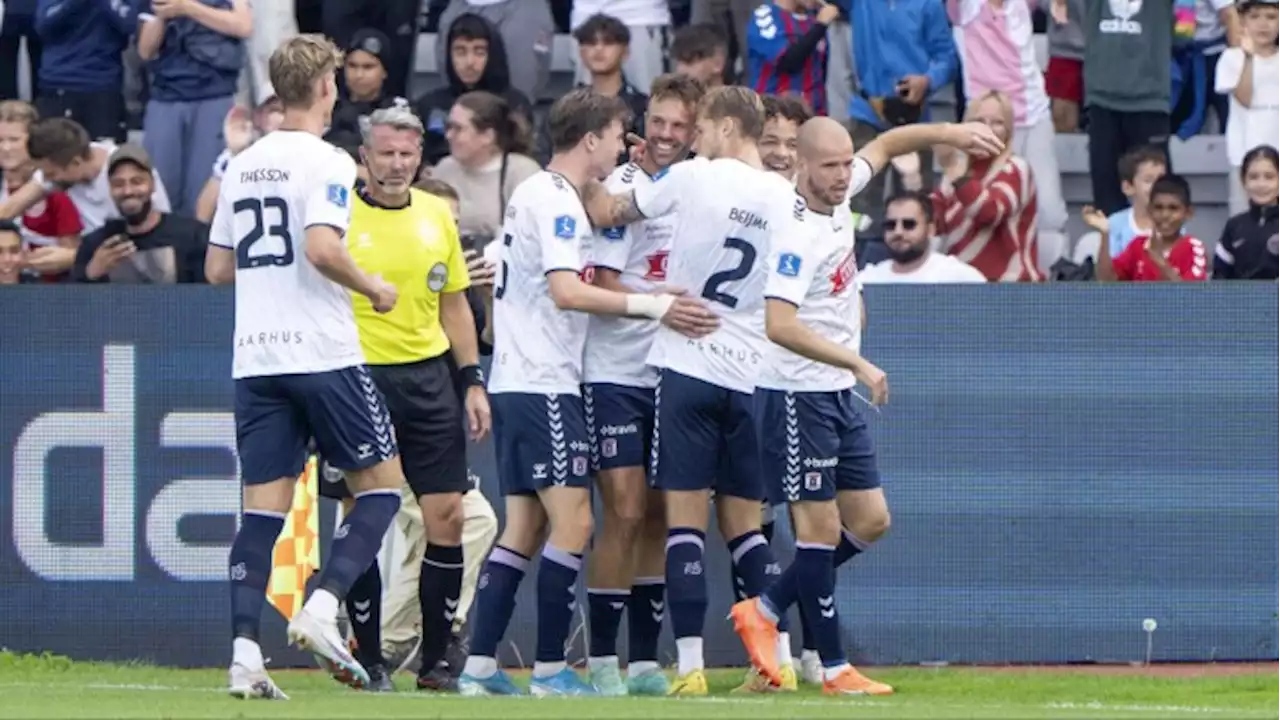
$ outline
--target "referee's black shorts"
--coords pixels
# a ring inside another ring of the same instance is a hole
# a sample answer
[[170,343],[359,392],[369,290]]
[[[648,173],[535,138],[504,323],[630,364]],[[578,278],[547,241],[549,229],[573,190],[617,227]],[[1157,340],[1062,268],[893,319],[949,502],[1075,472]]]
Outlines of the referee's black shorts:
[[[474,487],[468,475],[462,405],[456,389],[449,352],[415,363],[392,365],[370,365],[369,369],[374,382],[385,398],[400,451],[400,458],[409,487],[417,496],[446,493],[465,493]],[[350,497],[350,492],[339,473],[327,471],[321,474],[319,494],[324,497],[342,499]]]

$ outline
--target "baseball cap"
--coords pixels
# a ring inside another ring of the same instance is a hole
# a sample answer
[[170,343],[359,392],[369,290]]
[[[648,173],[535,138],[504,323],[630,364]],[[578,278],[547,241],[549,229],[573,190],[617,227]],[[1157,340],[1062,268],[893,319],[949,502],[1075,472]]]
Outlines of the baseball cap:
[[389,48],[390,41],[386,34],[374,28],[364,28],[356,32],[353,36],[348,52],[363,51],[375,57],[385,67],[387,63],[385,56]]
[[1238,11],[1243,11],[1256,6],[1271,6],[1275,7],[1280,5],[1280,0],[1237,0],[1236,6]]
[[149,172],[153,169],[149,154],[141,146],[130,143],[126,143],[117,147],[108,160],[108,173],[112,172],[119,163],[130,162]]

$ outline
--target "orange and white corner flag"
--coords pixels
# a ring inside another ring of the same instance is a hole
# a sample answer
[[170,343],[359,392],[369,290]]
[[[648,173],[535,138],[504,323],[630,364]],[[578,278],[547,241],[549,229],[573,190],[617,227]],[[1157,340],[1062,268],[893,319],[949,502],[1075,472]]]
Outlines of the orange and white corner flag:
[[273,549],[272,568],[266,598],[286,620],[291,621],[304,604],[307,581],[319,567],[319,540],[318,463],[316,457],[311,457],[295,486],[292,505],[286,518],[284,528]]

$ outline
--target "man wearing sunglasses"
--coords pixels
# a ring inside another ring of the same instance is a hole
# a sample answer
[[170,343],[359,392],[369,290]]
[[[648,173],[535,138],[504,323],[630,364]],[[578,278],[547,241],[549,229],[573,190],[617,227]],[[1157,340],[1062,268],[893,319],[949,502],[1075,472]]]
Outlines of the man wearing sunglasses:
[[986,282],[985,276],[975,268],[952,256],[933,251],[933,241],[935,234],[932,202],[928,196],[920,192],[902,191],[890,197],[886,204],[882,231],[890,259],[865,267],[861,274],[863,284],[888,283],[973,283]]

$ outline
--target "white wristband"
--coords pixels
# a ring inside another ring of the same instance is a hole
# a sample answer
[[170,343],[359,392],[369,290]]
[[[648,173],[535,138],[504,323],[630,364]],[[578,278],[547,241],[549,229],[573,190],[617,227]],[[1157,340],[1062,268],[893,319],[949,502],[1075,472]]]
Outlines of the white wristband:
[[649,295],[643,294],[626,294],[626,315],[636,317],[646,317],[658,320],[664,317],[674,302],[675,296],[668,294]]

